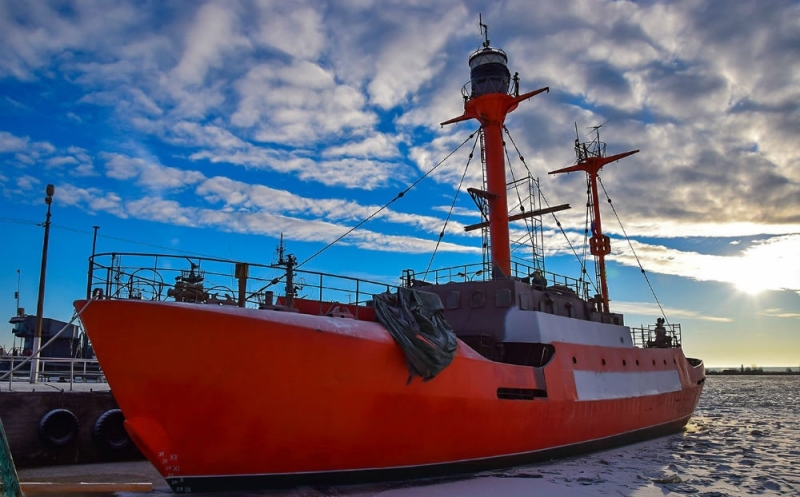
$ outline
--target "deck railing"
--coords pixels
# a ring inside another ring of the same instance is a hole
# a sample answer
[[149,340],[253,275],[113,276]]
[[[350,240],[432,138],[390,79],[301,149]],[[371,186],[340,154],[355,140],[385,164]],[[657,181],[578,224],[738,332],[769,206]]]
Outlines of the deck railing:
[[287,269],[285,265],[267,265],[212,258],[143,253],[101,253],[90,258],[88,297],[162,301],[166,300],[257,308],[285,304],[287,297],[339,303],[355,306],[354,310],[372,300],[372,296],[393,289],[394,285],[358,278],[296,269],[292,270],[292,288],[287,288]]
[[681,347],[681,325],[677,323],[668,323],[663,325],[665,329],[665,339],[659,340],[657,329],[657,325],[650,325],[638,327],[633,327],[630,329],[634,345],[643,348],[672,348]]
[[[465,281],[483,281],[491,279],[491,270],[487,264],[477,263],[432,270],[425,273],[418,273],[411,270],[406,270],[403,277],[404,285],[415,279],[438,284]],[[540,274],[544,279],[544,287],[565,288],[573,292],[578,296],[584,299],[589,299],[589,282],[560,274],[539,270]],[[533,283],[534,275],[537,269],[532,266],[512,260],[512,277],[527,283]]]

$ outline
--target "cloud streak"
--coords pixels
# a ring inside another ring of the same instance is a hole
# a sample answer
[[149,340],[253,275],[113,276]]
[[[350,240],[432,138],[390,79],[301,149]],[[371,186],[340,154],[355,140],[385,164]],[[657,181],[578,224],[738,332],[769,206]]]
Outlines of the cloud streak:
[[[449,0],[432,5],[364,2],[313,3],[237,2],[167,5],[122,2],[0,3],[0,84],[7,95],[0,108],[14,118],[0,125],[0,192],[5,199],[25,198],[45,181],[58,182],[61,202],[87,211],[170,224],[327,243],[375,211],[445,157],[475,129],[474,123],[439,128],[438,123],[463,112],[459,89],[468,79],[467,55],[481,44],[476,23],[478,3]],[[516,180],[529,172],[538,177],[550,205],[570,202],[574,208],[558,217],[577,245],[584,222],[585,184],[582,175],[551,177],[546,172],[571,164],[575,125],[582,140],[591,126],[609,121],[602,132],[610,154],[640,147],[641,153],[602,171],[603,182],[646,270],[701,281],[725,281],[743,291],[800,290],[800,271],[794,255],[800,248],[800,145],[800,76],[795,65],[800,38],[800,5],[793,1],[627,2],[576,0],[560,5],[529,6],[523,2],[498,3],[485,13],[493,43],[509,52],[511,72],[520,72],[522,91],[550,85],[551,91],[521,105],[509,118],[509,155]],[[420,253],[434,246],[457,185],[481,187],[480,152],[468,159],[471,142],[438,169],[416,199],[395,203],[344,242],[370,250]],[[462,190],[441,249],[456,254],[474,252],[478,237],[463,233],[463,225],[479,221],[474,206]],[[685,238],[754,238],[737,251],[717,255],[680,245]],[[546,225],[549,255],[569,253],[569,245]],[[639,264],[622,242],[615,240],[615,262],[628,266]],[[617,238],[622,230],[607,220],[607,232]]]

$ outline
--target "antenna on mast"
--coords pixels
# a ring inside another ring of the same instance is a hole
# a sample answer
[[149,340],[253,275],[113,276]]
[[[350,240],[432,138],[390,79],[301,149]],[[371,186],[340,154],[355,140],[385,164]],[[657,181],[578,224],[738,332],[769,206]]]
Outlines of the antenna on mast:
[[20,287],[21,273],[19,267],[16,272],[17,272],[18,279],[17,284],[17,288],[15,292],[16,306],[18,310],[20,307]]
[[[596,141],[598,141],[598,143],[600,139],[599,134],[599,129],[606,125],[610,120],[610,119],[606,120],[606,121],[599,125],[591,126],[590,129],[594,131],[596,134]],[[577,122],[576,124],[576,132],[577,130]]]
[[482,22],[482,16],[483,15],[479,14],[479,24],[482,36],[483,34],[484,36],[484,40],[483,44],[482,44],[484,48],[489,48],[490,45],[490,41],[488,37],[488,26]]
[[581,143],[578,129],[577,122],[575,122],[576,139],[575,140],[574,147],[578,162],[585,160],[588,155],[588,152],[585,152]]
[[285,265],[285,258],[284,260],[285,253],[285,248],[284,243],[283,234],[281,231],[279,245],[276,249],[277,265]]

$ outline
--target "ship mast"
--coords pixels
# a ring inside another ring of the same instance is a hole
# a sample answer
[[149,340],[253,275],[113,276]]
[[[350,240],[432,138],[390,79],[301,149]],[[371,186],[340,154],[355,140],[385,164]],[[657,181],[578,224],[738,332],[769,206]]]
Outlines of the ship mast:
[[605,156],[606,144],[600,141],[599,130],[602,125],[593,127],[597,137],[591,142],[581,143],[577,135],[575,141],[576,165],[549,172],[553,174],[578,171],[585,171],[588,177],[590,190],[592,211],[591,237],[589,241],[591,254],[595,256],[598,269],[601,291],[600,297],[601,311],[605,313],[609,313],[609,300],[605,261],[605,256],[611,253],[609,237],[603,233],[598,198],[597,179],[600,169],[607,164],[640,152],[638,149],[609,157]]
[[475,118],[481,125],[484,137],[484,146],[486,190],[471,189],[472,193],[484,199],[488,204],[489,218],[490,260],[493,279],[511,276],[511,255],[510,247],[506,173],[502,132],[506,115],[516,109],[519,103],[550,89],[546,87],[520,95],[518,85],[519,79],[516,73],[513,79],[515,85],[509,93],[509,87],[512,79],[507,66],[507,57],[504,51],[491,47],[488,37],[488,27],[480,21],[480,27],[484,40],[482,48],[472,53],[469,58],[471,81],[462,91],[465,102],[463,115],[443,122],[442,126]]

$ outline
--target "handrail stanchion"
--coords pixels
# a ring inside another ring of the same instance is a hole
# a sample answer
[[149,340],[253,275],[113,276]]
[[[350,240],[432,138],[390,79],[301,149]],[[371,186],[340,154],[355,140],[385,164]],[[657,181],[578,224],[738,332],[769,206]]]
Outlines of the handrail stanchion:
[[355,318],[358,319],[359,310],[360,294],[360,280],[356,279],[356,285],[355,314]]

